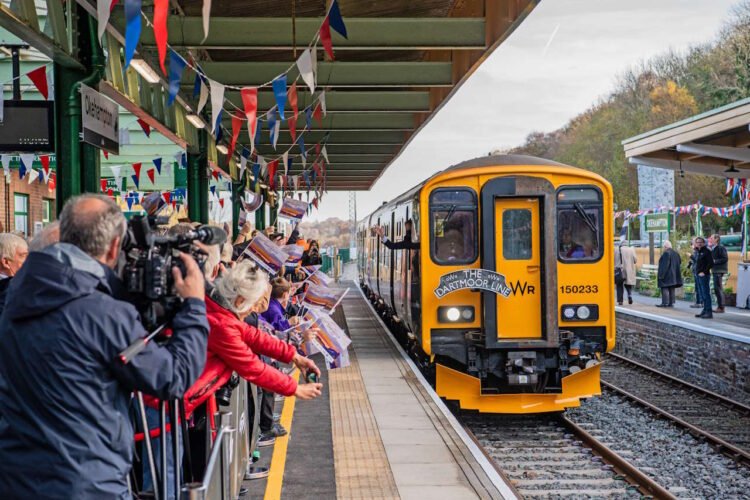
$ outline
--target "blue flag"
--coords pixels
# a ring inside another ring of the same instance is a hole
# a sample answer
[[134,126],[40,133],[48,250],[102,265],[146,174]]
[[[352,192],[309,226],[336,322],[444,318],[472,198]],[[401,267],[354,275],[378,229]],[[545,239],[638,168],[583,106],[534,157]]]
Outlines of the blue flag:
[[348,39],[346,27],[343,20],[337,0],[333,0],[329,12],[329,26],[342,36]]
[[311,130],[312,117],[312,113],[313,113],[312,107],[308,107],[305,111],[306,121],[306,128],[307,130]]
[[162,158],[156,158],[152,160],[154,164],[159,175],[161,174]]
[[269,140],[273,143],[275,127],[276,122],[276,118],[274,110],[270,110],[267,116],[267,121],[269,132]]
[[254,178],[254,187],[257,185],[261,168],[259,163],[254,163],[252,167],[253,174]]
[[170,51],[169,78],[169,95],[167,105],[170,106],[173,104],[180,87],[181,80],[183,72],[186,66],[186,61],[174,51]]
[[141,20],[141,8],[142,4],[141,0],[125,0],[124,8],[126,20],[125,47],[125,69],[129,66],[140,38],[142,25]]
[[273,91],[278,109],[280,119],[283,121],[285,117],[284,113],[287,96],[287,77],[286,72],[273,80],[272,85]]
[[133,180],[134,184],[137,190],[138,188],[139,190],[139,181],[138,176],[134,175],[131,176],[131,177]]
[[134,201],[133,197],[129,195],[130,196],[126,196],[126,200],[128,208],[128,210],[131,210],[133,205]]
[[262,123],[260,119],[261,118],[258,118],[256,124],[254,143],[256,146],[260,144],[261,138],[261,128]]
[[181,164],[182,168],[187,168],[187,153],[182,153],[181,158]]
[[300,134],[297,141],[300,149],[301,154],[304,158],[308,158],[305,150],[305,144],[304,139],[302,134]]
[[211,185],[209,189],[213,196],[214,195],[215,195],[216,190],[216,186],[215,185]]

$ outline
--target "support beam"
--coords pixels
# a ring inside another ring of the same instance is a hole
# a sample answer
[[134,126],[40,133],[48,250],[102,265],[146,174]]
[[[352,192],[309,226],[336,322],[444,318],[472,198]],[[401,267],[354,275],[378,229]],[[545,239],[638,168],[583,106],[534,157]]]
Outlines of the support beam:
[[[336,61],[336,62],[318,62],[317,82],[327,87],[363,87],[368,88],[387,87],[449,87],[453,86],[452,73],[452,66],[450,62],[354,62]],[[255,86],[263,84],[272,80],[289,69],[289,62],[233,62],[203,62],[201,66],[208,77],[226,85]],[[192,86],[195,76],[189,72],[185,72],[183,84]],[[291,81],[299,75],[295,65],[287,76]]]
[[[334,46],[337,51],[358,50],[485,50],[485,20],[481,18],[422,18],[370,17],[366,18],[346,17],[348,40],[332,32]],[[169,44],[176,48],[192,48],[214,50],[226,49],[289,50],[294,47],[292,36],[292,20],[288,18],[246,17],[212,17],[209,38],[203,42],[202,21],[201,17],[185,17],[171,16],[168,22]],[[296,19],[296,40],[313,40],[319,28],[322,18],[301,17]],[[143,30],[142,39],[143,46],[155,46],[153,30]],[[124,15],[118,11],[114,21],[119,30],[124,32]]]
[[682,161],[658,159],[641,156],[628,158],[629,163],[633,165],[640,165],[658,168],[669,169],[677,171],[681,170],[687,173],[691,173],[723,178],[744,178],[750,176],[750,169],[739,168],[736,172],[726,172],[726,168],[715,165],[686,161]]
[[[328,113],[357,112],[375,113],[380,112],[430,112],[429,92],[423,90],[403,91],[399,90],[367,91],[352,90],[342,91],[331,90],[326,92],[326,106]],[[258,94],[258,108],[266,111],[275,105],[275,99],[271,91],[260,90]],[[306,107],[312,103],[313,98],[301,85],[298,94],[298,101],[301,109]],[[240,93],[228,88],[224,96],[237,107],[242,108],[242,103]],[[185,92],[192,94],[192,84],[184,87]]]
[[691,143],[678,144],[676,148],[679,153],[688,153],[703,156],[713,157],[742,162],[750,162],[750,149],[727,146]]
[[[383,131],[394,130],[409,131],[414,129],[414,115],[410,113],[381,113],[377,114],[359,113],[348,113],[346,114],[329,114],[319,122],[313,119],[312,128],[317,131],[342,130],[352,130]],[[297,117],[297,132],[303,130],[305,126],[305,115]],[[224,113],[222,124],[231,131],[231,117],[228,113]],[[288,121],[283,121],[282,126],[282,132],[288,131]],[[242,130],[247,134],[247,123],[243,122]]]

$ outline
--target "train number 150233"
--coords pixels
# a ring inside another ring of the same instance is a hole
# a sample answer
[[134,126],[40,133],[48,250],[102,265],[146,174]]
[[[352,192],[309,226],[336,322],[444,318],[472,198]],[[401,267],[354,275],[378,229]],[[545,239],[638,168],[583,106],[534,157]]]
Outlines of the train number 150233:
[[560,285],[560,292],[566,294],[575,294],[594,293],[598,293],[598,285]]

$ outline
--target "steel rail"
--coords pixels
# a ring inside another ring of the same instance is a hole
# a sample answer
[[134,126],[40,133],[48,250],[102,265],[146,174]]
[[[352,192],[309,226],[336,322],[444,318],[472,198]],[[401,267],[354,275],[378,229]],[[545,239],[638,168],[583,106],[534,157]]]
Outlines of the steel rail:
[[629,462],[608,447],[564,415],[560,415],[560,420],[562,424],[606,462],[611,465],[617,472],[623,476],[625,480],[637,488],[643,495],[651,497],[661,500],[666,499],[675,499],[676,497],[666,489]]

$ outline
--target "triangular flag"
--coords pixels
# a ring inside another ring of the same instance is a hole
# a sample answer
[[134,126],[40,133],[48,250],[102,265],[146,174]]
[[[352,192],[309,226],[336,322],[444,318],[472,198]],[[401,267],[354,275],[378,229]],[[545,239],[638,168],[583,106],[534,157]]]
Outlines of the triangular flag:
[[284,110],[285,110],[287,86],[287,76],[286,73],[278,76],[272,81],[272,86],[275,99],[280,120],[283,121],[285,118]]
[[177,94],[179,90],[183,73],[187,63],[177,52],[171,50],[170,54],[169,77],[169,84],[167,105],[169,106],[173,105]]
[[196,113],[196,114],[200,114],[203,109],[208,101],[209,93],[206,83],[202,78],[200,78],[199,99],[198,107]]
[[46,70],[46,66],[42,66],[37,68],[26,74],[26,75],[34,84],[40,93],[44,96],[45,100],[48,99],[48,84]]
[[166,203],[169,204],[170,204],[171,198],[171,193],[168,191],[161,194]]
[[139,180],[140,178],[141,163],[136,163],[132,164],[132,169],[133,167],[135,177]]
[[112,174],[115,179],[116,188],[119,190],[122,190],[121,166],[117,165],[109,167],[111,168],[111,170]]
[[147,170],[147,175],[149,178],[152,184],[155,184],[155,169],[152,168]]
[[274,191],[275,185],[275,180],[276,170],[278,166],[278,160],[274,160],[268,164],[268,180],[270,189]]
[[289,89],[287,94],[287,98],[294,116],[295,118],[298,113],[298,106],[297,89],[296,82],[293,82]]
[[50,165],[50,157],[49,155],[39,156],[39,158],[43,168],[43,171],[45,175],[45,177],[49,177]]
[[131,143],[130,138],[130,132],[128,128],[120,128],[119,131],[119,143],[122,147],[124,145],[128,145]]
[[128,210],[131,210],[134,202],[134,197],[129,195],[125,197],[126,202],[128,207]]
[[35,156],[34,154],[20,154],[20,160],[21,164],[19,172],[19,178],[22,179],[25,177],[26,172],[32,168],[33,163]]
[[310,89],[311,94],[313,94],[315,89],[315,76],[313,70],[312,53],[309,47],[303,51],[296,63],[301,77]]
[[139,177],[136,175],[132,175],[131,177],[133,180],[134,184],[137,190],[138,188],[139,190]]
[[247,163],[248,159],[245,153],[248,150],[244,150],[242,155],[241,156],[240,160],[239,179],[242,180],[242,178],[247,167]]
[[254,136],[252,139],[252,146],[253,148],[261,142],[261,138],[262,126],[260,118],[259,117],[256,121],[255,132]]
[[315,107],[315,108],[313,112],[313,116],[316,120],[317,121],[319,126],[322,126],[322,112],[321,107],[319,102]]
[[163,73],[167,74],[165,64],[167,48],[167,41],[168,37],[167,28],[167,20],[169,12],[169,0],[154,0],[153,23],[154,38],[156,43],[159,63]]
[[150,137],[151,129],[150,125],[145,121],[144,120],[139,118],[138,120],[137,118],[137,122],[140,126],[147,137]]
[[211,174],[215,181],[218,181],[220,175],[218,171],[212,169],[212,170]]
[[154,164],[158,173],[161,174],[162,158],[156,158],[151,161],[154,163]]
[[109,152],[105,150],[102,150],[103,156],[104,154],[105,159],[109,159]]
[[306,121],[306,125],[305,129],[310,130],[312,125],[312,113],[313,111],[311,106],[307,108],[306,107],[305,113]]
[[211,112],[212,118],[211,125],[212,135],[216,136],[220,127],[220,121],[219,121],[224,100],[225,86],[218,82],[211,80],[210,81],[211,107],[212,106]]
[[3,170],[6,177],[10,175],[10,169],[11,155],[7,154],[4,154],[0,155],[0,160],[2,163]]
[[230,157],[233,155],[243,122],[243,118],[240,112],[236,110],[236,112],[232,114],[231,120],[232,128],[232,137],[229,148],[228,155]]
[[294,187],[295,191],[299,191],[299,175],[294,175],[293,178]]
[[140,38],[142,26],[141,25],[141,14],[142,0],[124,0],[124,7],[126,20],[125,41],[125,69],[128,67],[133,57]]
[[225,202],[224,198],[219,198],[219,206],[220,204],[221,208],[224,208],[224,204]]
[[292,138],[292,141],[295,142],[296,140],[296,124],[297,120],[296,117],[296,113],[294,116],[290,116],[287,121],[288,123],[289,132]]
[[333,46],[332,45],[330,30],[330,23],[329,18],[330,17],[326,16],[319,30],[320,38],[323,44],[325,52],[326,52],[331,60],[334,60]]
[[256,87],[244,87],[240,92],[243,104],[245,114],[248,124],[248,132],[251,143],[251,150],[254,150],[254,140],[257,112],[257,93],[258,91]]
[[328,15],[329,22],[330,28],[334,29],[338,33],[345,38],[348,38],[345,24],[344,24],[337,0],[333,0],[330,7]]
[[209,23],[211,7],[211,0],[203,0],[202,9],[202,20],[204,36],[202,43],[207,39],[209,32]]
[[329,164],[330,164],[330,162],[327,155],[327,151],[326,146],[323,146],[321,150],[321,153],[325,159],[326,163]]
[[215,196],[216,194],[216,187],[217,186],[213,185],[209,187],[211,194]]
[[285,151],[282,156],[282,160],[284,168],[284,175],[288,175],[289,160],[288,151]]
[[319,101],[321,110],[324,117],[327,115],[326,100],[326,93],[325,91],[321,91],[321,92],[318,99]]
[[105,179],[100,179],[100,188],[102,192],[106,192],[107,188],[107,180]]
[[113,2],[110,0],[97,0],[97,19],[98,31],[97,29],[98,39],[101,43],[110,17],[111,9]]

